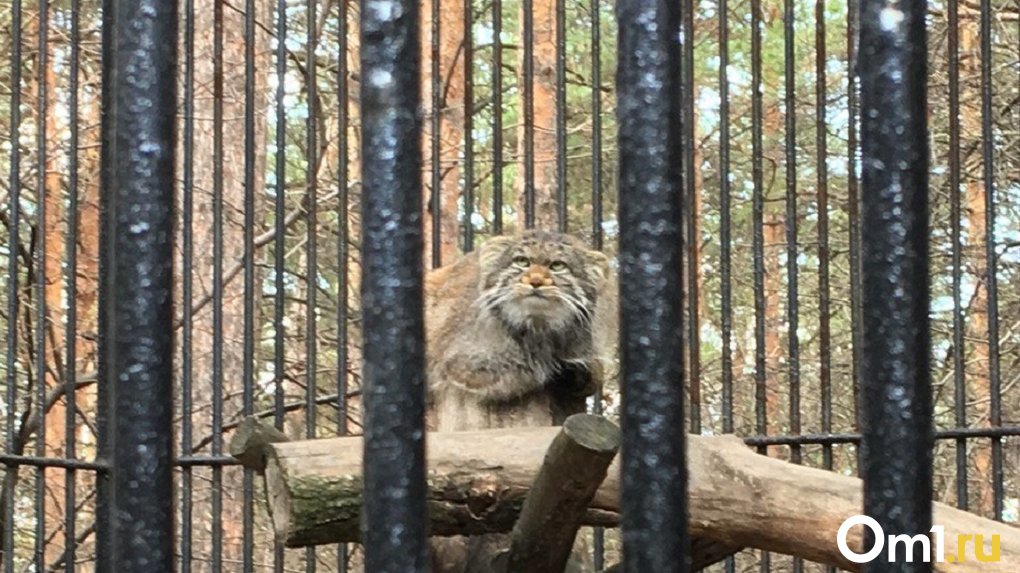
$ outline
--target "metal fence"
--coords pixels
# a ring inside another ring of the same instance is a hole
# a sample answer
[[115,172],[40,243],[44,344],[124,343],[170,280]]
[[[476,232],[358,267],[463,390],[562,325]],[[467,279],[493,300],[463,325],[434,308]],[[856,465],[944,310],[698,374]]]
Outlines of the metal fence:
[[[996,519],[1020,521],[1020,374],[1012,371],[1019,357],[1020,293],[997,286],[1016,284],[1020,193],[1020,9],[1008,2],[732,1],[546,0],[325,2],[97,0],[5,1],[2,54],[0,252],[8,267],[3,293],[3,571],[270,571],[424,571],[422,265],[437,266],[489,236],[535,225],[576,232],[617,258],[622,292],[623,402],[613,387],[591,405],[624,427],[623,533],[593,531],[597,566],[626,554],[628,572],[685,570],[684,433],[737,433],[762,453],[864,477],[866,511],[891,532],[928,531],[932,496]],[[258,481],[224,452],[224,441],[245,414],[267,418],[296,438],[365,433],[366,545],[287,550],[273,543]],[[717,566],[723,570],[814,570],[815,564],[747,551]]]

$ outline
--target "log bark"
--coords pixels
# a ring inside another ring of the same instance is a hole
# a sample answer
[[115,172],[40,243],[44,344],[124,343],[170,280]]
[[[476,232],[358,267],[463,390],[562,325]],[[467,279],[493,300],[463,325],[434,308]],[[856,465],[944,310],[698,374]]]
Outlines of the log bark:
[[[845,559],[837,549],[836,534],[844,519],[862,512],[862,487],[859,479],[757,455],[734,436],[688,436],[690,530],[693,536],[735,547],[746,546],[795,556],[857,572],[862,567]],[[510,531],[559,427],[538,427],[430,434],[428,445],[428,492],[432,535],[472,535]],[[273,443],[267,447],[266,488],[276,536],[291,547],[359,540],[362,449],[360,437]],[[996,563],[976,562],[972,543],[966,561],[934,564],[938,573],[1015,573],[1020,570],[1020,529],[935,503],[934,522],[945,527],[946,554],[957,554],[957,534],[982,534],[987,541],[998,534],[1001,553]],[[615,461],[585,513],[582,522],[587,525],[615,526],[619,524],[619,461]],[[853,528],[847,542],[856,551],[863,553],[861,528]]]
[[549,448],[513,530],[505,568],[506,572],[555,573],[563,572],[573,549],[574,541],[586,509],[606,475],[620,445],[619,427],[602,417],[585,414],[577,414],[568,418]]

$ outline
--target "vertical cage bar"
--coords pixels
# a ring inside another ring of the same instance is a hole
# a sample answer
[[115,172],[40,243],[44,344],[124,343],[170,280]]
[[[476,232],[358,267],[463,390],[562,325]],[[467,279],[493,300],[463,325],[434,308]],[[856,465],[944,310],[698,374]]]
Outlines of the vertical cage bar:
[[[755,349],[755,427],[758,435],[766,435],[768,431],[766,329],[765,267],[764,250],[764,217],[765,191],[763,177],[763,127],[762,28],[762,11],[761,0],[751,0],[752,136],[752,242],[754,277]],[[769,552],[761,551],[759,558],[759,570],[764,573],[771,571],[771,558]],[[727,562],[727,573],[733,573],[736,563]],[[764,446],[759,446],[758,453],[765,454],[768,449]],[[730,418],[732,430],[732,412],[727,412]]]
[[[718,0],[719,21],[718,25],[719,61],[718,83],[719,91],[719,150],[720,276],[721,337],[723,405],[724,410],[732,410],[733,365],[732,360],[732,333],[733,327],[731,253],[732,247],[731,224],[730,153],[730,125],[728,67],[729,63],[729,52],[728,5],[727,0]],[[693,151],[687,153],[693,158]],[[691,313],[697,312],[692,306]],[[733,428],[725,428],[726,433]]]
[[[279,429],[283,428],[284,406],[284,356],[285,266],[286,232],[286,131],[285,90],[287,69],[286,60],[287,55],[285,41],[287,30],[286,0],[278,0],[276,8],[277,17],[276,35],[277,39],[275,60],[276,68],[275,118],[274,219],[274,309],[273,314],[274,346],[274,424]],[[282,551],[282,547],[278,545],[278,549]]]
[[305,152],[306,158],[306,176],[305,203],[307,212],[306,233],[306,265],[307,281],[305,334],[306,340],[306,437],[312,438],[316,437],[317,357],[317,295],[318,291],[317,192],[318,147],[317,126],[318,103],[316,54],[317,32],[316,0],[307,0],[306,7],[306,89],[307,107]]
[[859,27],[859,0],[847,0],[847,26],[846,33],[847,41],[848,75],[847,96],[848,106],[847,135],[848,171],[847,192],[847,215],[849,222],[849,244],[851,320],[851,365],[855,421],[854,428],[860,431],[861,358],[863,322],[861,265],[860,202],[858,170],[859,169],[858,122],[859,117],[857,36]]
[[[832,432],[832,380],[831,371],[832,353],[830,320],[831,316],[829,217],[828,155],[827,138],[828,123],[826,114],[827,108],[826,37],[825,0],[815,0],[815,87],[816,183],[818,251],[819,359],[819,382],[821,397],[821,431],[826,434]],[[823,448],[823,466],[827,469],[832,469],[832,444],[825,444]]]
[[[76,349],[77,333],[77,240],[79,232],[79,160],[78,156],[79,136],[79,113],[80,31],[80,0],[70,0],[70,24],[69,115],[68,188],[68,216],[65,247],[66,258],[65,277],[67,303],[65,340],[65,366],[64,379],[66,384],[65,399],[65,457],[71,461],[77,457],[76,423],[77,401],[77,354]],[[77,559],[77,529],[75,520],[77,484],[76,473],[72,468],[65,472],[64,525],[64,569],[66,573],[73,573]]]
[[557,204],[557,225],[558,231],[566,233],[568,225],[567,176],[566,96],[566,27],[565,23],[566,15],[565,0],[555,0],[555,101],[556,115],[555,136],[556,140]]
[[464,155],[464,189],[463,194],[464,200],[463,247],[465,252],[473,251],[474,237],[474,228],[473,217],[475,209],[474,186],[474,136],[473,131],[474,99],[474,40],[473,35],[474,17],[472,0],[463,0],[464,4],[463,40],[464,50]]
[[522,87],[524,110],[524,140],[523,144],[524,186],[524,193],[525,227],[530,229],[535,226],[534,120],[534,16],[533,0],[521,0],[522,4],[523,32],[523,38]]
[[[111,301],[112,229],[115,202],[111,198],[114,183],[114,141],[117,125],[113,120],[117,103],[114,92],[116,45],[114,31],[117,4],[115,0],[102,0],[101,45],[101,101],[100,130],[99,249],[99,268],[98,301]],[[96,393],[97,459],[108,460],[113,459],[113,388],[104,383],[110,376],[110,368],[104,351],[109,345],[107,341],[108,303],[100,302],[97,316],[98,350],[97,371],[98,381]],[[96,570],[111,571],[114,565],[112,525],[113,477],[99,474],[96,481]]]
[[442,33],[440,16],[441,0],[431,0],[431,56],[430,60],[431,70],[430,84],[432,108],[430,142],[431,174],[430,216],[431,224],[431,264],[434,269],[442,265],[442,249],[441,244],[442,222],[442,192],[441,137],[442,119],[445,105],[442,93],[440,33]]
[[[213,330],[211,396],[212,430],[211,455],[216,456],[222,455],[223,399],[223,315],[224,311],[223,270],[224,247],[223,194],[224,177],[223,172],[224,155],[223,126],[224,73],[223,64],[224,33],[223,28],[223,2],[214,2],[213,61],[213,187],[212,199],[213,233],[212,326]],[[210,566],[212,573],[218,573],[222,570],[223,546],[222,466],[212,466],[211,499],[211,517],[212,537]]]
[[[602,141],[601,65],[601,35],[600,0],[591,0],[591,67],[592,153],[592,240],[594,248],[599,250],[603,248],[604,235],[602,226],[603,220]],[[601,399],[596,399],[596,406],[601,409]]]
[[[195,9],[194,0],[185,0],[184,17],[184,70],[182,166],[182,220],[181,229],[182,251],[181,295],[182,307],[181,350],[181,426],[180,451],[182,455],[192,454],[193,428],[193,337],[194,323],[192,310],[193,296],[193,274],[187,270],[193,268],[194,250],[194,134],[195,114],[194,110],[195,88]],[[181,468],[181,488],[180,573],[192,573],[194,469],[189,465]]]
[[492,76],[493,88],[492,103],[493,125],[493,172],[492,176],[493,196],[493,213],[492,232],[497,235],[502,233],[503,227],[503,107],[502,47],[502,0],[492,0],[492,19],[493,35]]
[[[824,0],[815,0],[815,87],[816,181],[818,252],[818,298],[819,326],[818,335],[820,405],[821,430],[824,435],[832,432],[832,366],[830,264],[828,166],[827,75],[826,71],[827,53],[826,5]],[[833,449],[831,443],[822,446],[823,467],[829,470],[833,469]],[[835,568],[827,565],[825,573],[835,573]]]
[[363,186],[362,293],[364,345],[364,475],[365,491],[362,521],[366,571],[426,572],[427,554],[424,458],[424,337],[421,250],[422,243],[420,122],[417,114],[420,92],[419,74],[418,3],[413,0],[371,0],[361,12],[362,120],[363,144],[362,162]]
[[[46,401],[48,371],[47,364],[48,347],[47,338],[48,307],[46,298],[47,272],[46,266],[48,194],[46,175],[46,167],[49,160],[47,146],[48,111],[47,100],[48,94],[47,69],[49,65],[48,43],[49,25],[49,4],[47,0],[39,0],[37,4],[37,18],[38,40],[35,66],[37,87],[36,114],[36,229],[33,254],[34,294],[35,395],[34,399],[41,409]],[[46,467],[36,467],[34,500],[35,518],[34,566],[37,571],[45,571],[46,525],[45,495],[46,491]],[[46,457],[46,436],[47,424],[41,419],[35,432],[35,454],[40,457]],[[45,416],[45,410],[40,410],[41,415]]]
[[[993,131],[992,89],[992,58],[991,29],[992,7],[989,0],[980,0],[981,106],[982,175],[984,186],[985,214],[985,232],[986,306],[988,329],[988,365],[990,404],[989,422],[992,427],[1001,427],[1001,383],[1000,368],[997,263],[995,231],[996,226],[995,179],[994,161],[995,145],[995,135]],[[1002,521],[1004,508],[1004,484],[1002,439],[994,436],[991,440],[992,454],[993,503],[994,518]]]
[[[15,431],[17,420],[16,408],[9,406],[17,403],[17,342],[19,306],[18,258],[21,250],[20,231],[21,210],[20,205],[21,171],[20,145],[11,145],[8,186],[10,210],[8,225],[10,233],[8,244],[7,310],[6,351],[5,362],[8,366],[5,379],[6,389],[5,398],[8,405],[5,433],[7,452],[17,453],[17,437]],[[12,42],[10,81],[10,134],[20,133],[21,124],[22,14],[21,0],[12,0],[11,27],[13,35]],[[15,484],[18,468],[13,466],[6,466],[3,483],[4,514],[3,541],[3,565],[5,573],[14,573],[14,530]]]
[[[732,292],[732,244],[730,206],[732,192],[729,186],[729,152],[730,148],[729,115],[729,3],[725,0],[719,0],[719,217],[720,265],[719,272],[720,288],[719,292],[722,329],[722,431],[730,434],[733,430],[733,366],[732,343],[733,319]],[[691,303],[692,312],[691,339],[692,359],[701,362],[701,331],[698,294],[699,261],[692,261],[687,265],[693,277],[691,292],[696,294]],[[684,19],[692,19],[686,30],[690,31],[690,36],[684,36],[685,41],[692,44],[691,51],[685,54],[693,75],[694,49],[694,6],[685,11]],[[723,563],[725,573],[733,573],[737,567],[733,556],[728,556]],[[691,384],[701,383],[701,374],[692,362],[692,376]],[[691,175],[691,201],[694,206],[694,194],[702,192],[694,188],[694,170]],[[693,91],[686,96],[691,99],[691,118],[694,122],[694,95]],[[693,148],[687,151],[694,155],[694,125],[691,129],[692,138],[688,145]],[[692,232],[691,246],[700,241],[699,232]],[[702,433],[701,420],[696,427],[693,419],[691,425],[692,431]],[[691,85],[693,90],[694,80],[692,75]]]
[[[306,100],[307,112],[305,131],[306,185],[305,189],[306,221],[306,274],[307,280],[305,330],[305,370],[306,438],[315,438],[317,434],[317,376],[318,360],[317,304],[319,287],[318,274],[318,207],[317,203],[318,149],[317,125],[318,119],[318,103],[316,49],[318,40],[316,0],[306,0]],[[314,573],[317,568],[316,547],[310,546],[305,549],[307,573]]]
[[[751,0],[751,24],[752,112],[751,116],[752,144],[752,239],[754,282],[753,288],[754,292],[755,384],[755,431],[760,435],[767,433],[765,321],[764,267],[764,197],[762,157],[763,149],[762,49],[761,36],[761,0]],[[724,410],[724,430],[732,431],[732,411]],[[727,416],[729,420],[729,428],[725,428]]]
[[[876,520],[887,535],[927,534],[932,522],[932,405],[929,364],[930,360],[928,252],[928,135],[927,131],[925,1],[914,0],[890,4],[883,0],[861,1],[860,48],[867,65],[860,68],[862,117],[862,225],[869,230],[862,238],[864,316],[862,374],[864,513]],[[915,545],[912,564],[906,566],[902,552],[894,563],[881,559],[871,562],[869,572],[931,572],[932,564],[921,562],[921,546]]]
[[[253,414],[254,402],[255,318],[255,295],[256,283],[254,262],[255,196],[255,81],[255,18],[256,6],[254,0],[246,0],[244,20],[244,55],[245,77],[244,108],[244,215],[243,242],[243,318],[242,413],[246,416]],[[254,532],[254,474],[250,468],[244,467],[242,481],[242,572],[249,573],[253,572]]]
[[[695,164],[695,124],[694,41],[694,1],[683,3],[682,22],[683,56],[682,60],[683,128],[684,186],[685,190],[684,221],[686,232],[686,284],[688,316],[688,380],[690,396],[690,431],[698,435],[702,430],[701,399],[700,315],[699,263],[700,221],[696,208],[697,202],[694,173],[699,169]],[[723,409],[726,410],[726,404],[732,404],[732,386],[726,386],[724,376],[723,397]]]
[[[948,13],[947,32],[948,66],[949,148],[948,152],[950,200],[952,296],[953,300],[953,346],[954,412],[956,427],[967,428],[967,397],[965,363],[964,313],[962,299],[962,224],[961,193],[959,67],[960,67],[958,6],[955,1],[947,5]],[[964,510],[969,507],[968,491],[968,440],[961,437],[955,440],[956,452],[956,486],[957,506]]]
[[[287,0],[276,0],[276,40],[275,69],[276,89],[274,105],[275,109],[275,124],[274,145],[275,149],[274,184],[273,297],[273,375],[274,385],[273,406],[275,427],[282,430],[284,421],[285,341],[284,315],[285,311],[286,211],[286,122],[285,99],[286,95],[287,55],[285,40],[287,36]],[[283,544],[274,538],[273,573],[283,573],[285,564],[285,553]]]
[[[337,77],[338,95],[338,206],[337,299],[337,433],[342,436],[347,434],[348,416],[348,404],[347,395],[349,383],[348,374],[349,361],[348,350],[349,335],[348,328],[349,252],[349,138],[348,58],[349,46],[347,37],[349,26],[349,3],[345,0],[339,3],[339,56]],[[339,544],[337,551],[337,572],[348,573],[348,544]]]
[[[801,434],[800,405],[800,356],[798,330],[799,326],[798,233],[796,115],[797,111],[796,92],[796,59],[794,27],[795,21],[794,0],[784,0],[784,66],[785,148],[786,204],[787,304],[789,391],[790,432],[795,435]],[[800,445],[791,445],[791,461],[798,464],[801,460]],[[801,565],[799,559],[794,559],[794,571],[800,570]]]
[[682,343],[682,299],[675,294],[681,292],[682,236],[682,157],[681,100],[679,79],[681,10],[677,3],[622,0],[616,6],[619,29],[617,80],[620,177],[620,275],[629,279],[621,282],[622,433],[624,438],[622,481],[624,571],[687,572],[689,547],[686,510],[685,421]]
[[174,571],[174,520],[172,476],[173,410],[172,383],[173,359],[172,294],[173,286],[174,162],[175,147],[177,6],[175,1],[119,0],[114,20],[112,76],[104,77],[110,90],[113,117],[103,128],[114,128],[108,158],[113,186],[103,195],[112,233],[102,236],[108,254],[102,312],[107,316],[102,325],[100,360],[107,362],[101,384],[113,389],[108,429],[113,435],[111,511],[105,532],[112,551],[111,571]]
[[[603,218],[602,147],[601,86],[601,35],[600,0],[591,0],[591,71],[592,171],[591,175],[592,187],[591,203],[592,207],[592,215],[591,228],[593,249],[602,250],[604,245]],[[604,569],[605,547],[605,533],[603,528],[594,528],[593,533],[593,565],[597,571]],[[599,387],[593,401],[593,411],[597,414],[603,414],[603,389]]]

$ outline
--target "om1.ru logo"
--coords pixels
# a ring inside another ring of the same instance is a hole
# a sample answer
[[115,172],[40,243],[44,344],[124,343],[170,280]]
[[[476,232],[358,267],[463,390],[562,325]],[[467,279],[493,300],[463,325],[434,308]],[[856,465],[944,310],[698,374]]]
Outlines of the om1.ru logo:
[[[867,563],[877,558],[888,542],[888,562],[896,561],[896,547],[900,544],[904,545],[905,562],[913,562],[915,544],[920,544],[923,562],[965,562],[969,542],[973,541],[975,559],[979,562],[990,563],[1000,561],[1000,536],[996,534],[992,535],[990,553],[985,553],[984,536],[980,534],[957,534],[957,554],[945,555],[945,527],[937,524],[931,528],[935,540],[934,557],[932,553],[931,540],[928,535],[919,534],[912,537],[906,534],[885,536],[881,525],[873,518],[863,515],[855,515],[845,520],[837,532],[837,543],[839,551],[848,560],[855,563]],[[867,553],[856,553],[847,545],[847,534],[854,525],[862,525],[871,529],[876,543]]]

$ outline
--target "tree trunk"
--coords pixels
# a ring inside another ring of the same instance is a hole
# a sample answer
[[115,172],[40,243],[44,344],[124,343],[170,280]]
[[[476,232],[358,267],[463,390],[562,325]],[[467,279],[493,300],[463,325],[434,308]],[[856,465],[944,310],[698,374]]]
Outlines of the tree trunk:
[[[524,53],[523,45],[519,52],[518,84],[520,96],[518,138],[518,166],[516,184],[518,197],[517,212],[517,228],[522,231],[526,226],[525,163],[532,161],[534,177],[534,227],[550,230],[558,227],[557,204],[557,182],[556,115],[556,0],[533,0],[533,76],[532,80],[533,130],[533,157],[525,156],[526,122],[525,106],[529,103],[525,100]],[[521,14],[522,39],[524,18]]]
[[[976,413],[969,418],[979,427],[990,426],[991,383],[989,364],[991,351],[989,344],[987,279],[989,270],[985,258],[987,239],[985,185],[979,164],[975,164],[962,175],[965,183],[965,207],[967,211],[967,256],[976,287],[968,309],[967,339],[971,341],[972,351],[965,367],[969,401],[976,405]],[[979,146],[982,137],[980,89],[980,53],[976,21],[969,20],[960,27],[961,77],[960,109],[961,131],[961,144],[972,143]],[[972,496],[982,515],[993,516],[995,511],[991,449],[986,440],[969,441],[974,467],[974,480],[969,480],[978,487]]]
[[[195,69],[193,167],[193,260],[189,269],[181,264],[180,273],[191,273],[195,298],[176,305],[182,312],[204,297],[212,295],[215,287],[214,266],[214,206],[216,185],[222,185],[222,241],[221,268],[226,269],[242,258],[244,246],[245,178],[245,31],[243,5],[237,10],[216,3],[195,9]],[[220,431],[209,416],[216,391],[221,397],[223,418],[240,412],[243,377],[244,301],[244,281],[239,278],[222,282],[222,308],[214,309],[215,303],[207,305],[193,317],[192,349],[193,411],[185,414],[193,418],[196,436],[217,435]],[[216,479],[222,479],[222,515],[215,515],[204,492],[196,496],[193,513],[206,518],[196,522],[196,542],[192,557],[197,568],[208,558],[230,563],[241,563],[244,554],[242,525],[241,472],[217,469],[213,470],[212,496],[218,495]],[[268,33],[256,25],[255,47],[254,107],[255,137],[253,148],[255,204],[247,207],[257,210],[255,220],[259,221],[265,167],[266,107],[266,78],[271,67],[271,41]],[[222,165],[216,166],[216,126],[214,122],[214,107],[218,99],[222,102]],[[271,30],[274,17],[269,0],[257,0],[255,19]],[[217,18],[222,18],[222,77],[216,77],[215,31]],[[214,555],[204,539],[223,534],[222,555]],[[215,378],[213,348],[217,337],[221,342],[221,376]],[[221,328],[214,329],[214,312],[221,311]],[[213,450],[222,450],[218,439],[213,445]]]
[[[57,43],[49,42],[45,69],[37,69],[35,90],[37,101],[40,88],[45,87],[46,117],[43,126],[38,108],[36,129],[44,130],[46,161],[38,167],[44,170],[44,187],[38,190],[44,207],[45,219],[41,224],[45,245],[43,260],[45,279],[44,296],[47,322],[43,340],[35,340],[36,351],[45,352],[46,374],[37,374],[37,381],[43,379],[48,392],[59,386],[63,377],[65,357],[63,353],[65,334],[64,290],[67,286],[62,273],[67,235],[64,202],[65,183],[62,176],[60,143],[66,130],[59,117],[58,104],[59,87],[53,65]],[[64,520],[65,472],[49,469],[44,472],[47,494],[44,498],[44,512],[48,534],[52,535],[61,529]],[[61,400],[44,413],[43,425],[36,431],[44,431],[45,449],[43,455],[54,458],[65,457],[67,403]],[[46,544],[45,555],[48,563],[55,561],[62,552],[59,542]]]
[[[765,343],[766,365],[766,426],[760,430],[767,434],[779,427],[778,422],[780,415],[780,382],[782,347],[781,343],[782,317],[780,306],[782,287],[782,266],[780,262],[781,255],[784,251],[785,224],[783,220],[774,214],[768,214],[764,225],[765,267]],[[770,456],[778,456],[780,449],[776,446],[769,446],[768,451]]]
[[[424,0],[421,5],[422,55],[422,103],[425,110],[423,125],[423,192],[425,205],[424,236],[425,260],[430,261],[433,267],[452,262],[458,251],[459,222],[460,170],[465,111],[464,92],[465,70],[464,39],[465,6],[463,0],[455,0],[442,3],[439,13],[439,46],[438,59],[440,107],[434,110],[432,95],[432,17],[433,0]],[[433,154],[438,154],[440,182],[438,210],[431,200],[433,188],[432,165]],[[438,216],[440,225],[439,242],[439,260],[432,260],[433,220]],[[439,149],[432,149],[433,116],[439,114]]]

